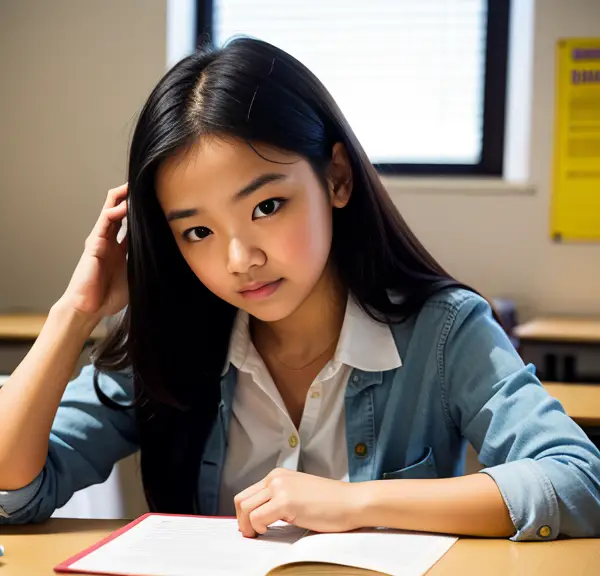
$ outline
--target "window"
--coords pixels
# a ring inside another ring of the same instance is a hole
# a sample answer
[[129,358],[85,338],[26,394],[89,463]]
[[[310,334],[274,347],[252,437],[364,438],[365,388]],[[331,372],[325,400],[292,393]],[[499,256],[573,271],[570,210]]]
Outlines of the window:
[[265,40],[287,51],[308,66],[322,81],[339,104],[373,163],[385,174],[449,174],[502,175],[509,17],[509,0],[336,0],[198,0],[198,33],[208,35],[217,47],[236,34],[245,34]]

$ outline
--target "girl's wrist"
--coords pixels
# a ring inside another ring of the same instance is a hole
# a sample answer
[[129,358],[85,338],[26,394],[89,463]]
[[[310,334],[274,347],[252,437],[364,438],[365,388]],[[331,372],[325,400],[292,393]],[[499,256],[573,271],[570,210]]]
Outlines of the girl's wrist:
[[55,320],[62,325],[67,327],[85,339],[90,335],[102,319],[100,316],[91,314],[84,313],[70,305],[62,300],[58,300],[51,308],[49,314],[49,319]]
[[351,523],[355,529],[373,527],[380,525],[377,521],[376,504],[378,496],[377,483],[373,481],[350,483],[350,513]]

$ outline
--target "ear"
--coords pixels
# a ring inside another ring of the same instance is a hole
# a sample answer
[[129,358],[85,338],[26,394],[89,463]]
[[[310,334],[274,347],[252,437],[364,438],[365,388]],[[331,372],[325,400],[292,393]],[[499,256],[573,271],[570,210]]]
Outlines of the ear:
[[329,171],[329,192],[331,205],[336,208],[342,208],[346,206],[350,198],[352,190],[352,171],[348,155],[345,147],[340,141],[333,146],[332,155]]

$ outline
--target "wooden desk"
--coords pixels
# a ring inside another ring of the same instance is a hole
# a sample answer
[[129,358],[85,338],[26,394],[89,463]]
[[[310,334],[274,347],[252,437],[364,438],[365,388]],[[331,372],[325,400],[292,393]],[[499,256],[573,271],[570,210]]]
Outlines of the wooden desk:
[[[10,374],[23,359],[39,335],[48,315],[40,314],[0,314],[0,376]],[[90,347],[97,341],[105,337],[108,331],[104,324],[100,324],[92,333],[86,342],[75,368],[73,376],[77,374],[84,365],[89,363],[89,357]]]
[[[526,574],[530,576],[549,576],[571,574],[582,576],[597,576],[600,565],[600,539],[573,540],[539,543],[514,543],[507,540],[464,539],[459,540],[441,560],[428,572],[428,576],[462,576],[469,575],[504,576],[516,574]],[[91,545],[125,523],[121,521],[52,519],[44,524],[35,526],[11,527],[1,526],[0,531],[0,542],[5,546],[5,556],[0,559],[0,575],[5,576],[49,576],[54,574],[53,567],[74,554]],[[307,566],[301,568],[289,568],[279,572],[283,575],[323,576],[327,574],[348,575],[373,574],[365,571],[335,570]]]
[[548,393],[560,401],[568,415],[582,427],[600,427],[600,385],[588,384],[571,384],[549,383],[544,382],[543,384]]
[[577,373],[576,360],[576,352],[584,348],[600,349],[600,319],[587,318],[549,317],[536,319],[518,326],[514,330],[514,334],[519,340],[519,351],[527,362],[527,354],[532,347],[545,354],[540,377],[549,381],[580,382],[584,379]]
[[[0,342],[32,342],[37,339],[47,318],[46,314],[5,314],[0,316]],[[106,334],[106,328],[102,325],[100,325],[91,333],[90,340],[97,340],[103,338]]]
[[558,317],[556,318],[540,318],[524,324],[517,326],[514,331],[516,336],[522,341],[535,342],[541,342],[590,344],[600,345],[600,319]]

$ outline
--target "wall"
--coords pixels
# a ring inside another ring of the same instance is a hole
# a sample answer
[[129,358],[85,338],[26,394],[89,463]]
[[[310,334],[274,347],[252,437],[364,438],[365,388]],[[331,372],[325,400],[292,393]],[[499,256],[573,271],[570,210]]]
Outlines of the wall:
[[0,175],[0,310],[23,309],[46,310],[63,292],[82,250],[84,240],[94,224],[109,188],[117,186],[126,181],[126,150],[136,115],[148,94],[165,69],[165,0],[104,0],[100,2],[82,2],[78,0],[1,0],[0,5]]
[[[84,3],[77,0],[5,0],[0,3],[0,68],[3,72],[0,106],[0,172],[3,176],[0,201],[0,309],[47,309],[63,291],[108,189],[126,180],[126,149],[135,116],[148,93],[165,68],[165,0],[110,0]],[[600,314],[600,247],[596,245],[554,245],[548,238],[553,119],[554,45],[559,36],[591,36],[600,34],[600,2],[596,0],[536,0],[530,169],[535,194],[438,192],[406,191],[392,193],[398,206],[427,247],[453,273],[490,296],[506,296],[515,298],[524,316],[547,312]]]
[[[82,250],[84,240],[94,224],[109,189],[126,181],[126,152],[136,115],[150,91],[165,70],[166,54],[166,0],[107,0],[92,2],[73,0],[1,0],[0,8],[0,175],[0,310],[47,310],[64,290]],[[107,482],[79,492],[55,515],[74,517],[134,517],[147,510],[139,484],[137,457],[130,457],[116,466]],[[6,372],[6,362],[17,363],[24,351],[18,347],[0,348],[0,364]]]
[[549,240],[549,210],[550,204],[554,99],[554,51],[557,38],[573,36],[600,36],[600,0],[536,0],[535,23],[530,169],[530,179],[534,187],[534,195],[505,193],[463,194],[441,190],[437,193],[419,191],[394,193],[395,202],[416,233],[447,269],[489,296],[506,296],[515,298],[523,317],[544,313],[600,314],[600,245],[556,245]]

